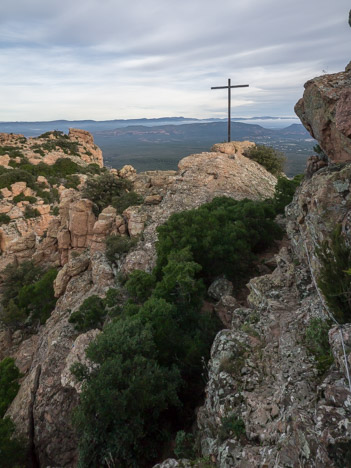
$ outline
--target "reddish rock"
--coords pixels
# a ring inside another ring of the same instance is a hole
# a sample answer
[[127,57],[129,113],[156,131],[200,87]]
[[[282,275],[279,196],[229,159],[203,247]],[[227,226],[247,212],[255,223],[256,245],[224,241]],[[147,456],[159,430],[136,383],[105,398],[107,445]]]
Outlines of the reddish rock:
[[324,151],[332,162],[341,162],[351,160],[351,121],[350,117],[351,113],[351,68],[347,67],[345,72],[321,76],[308,81],[305,85],[305,91],[302,99],[299,100],[295,107],[295,111],[308,131],[310,132],[311,136],[317,140]]

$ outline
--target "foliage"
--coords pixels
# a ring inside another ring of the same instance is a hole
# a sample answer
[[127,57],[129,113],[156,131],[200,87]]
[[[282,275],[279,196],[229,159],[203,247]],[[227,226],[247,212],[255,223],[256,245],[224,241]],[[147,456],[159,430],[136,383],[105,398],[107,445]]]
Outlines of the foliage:
[[351,267],[351,250],[348,246],[341,232],[341,225],[338,225],[334,230],[331,235],[330,241],[324,241],[317,252],[321,265],[320,274],[318,280],[318,285],[322,292],[334,316],[339,323],[351,322],[351,277],[347,272]]
[[30,196],[26,196],[22,193],[20,193],[20,194],[14,197],[13,198],[13,202],[16,203],[24,201],[28,201],[30,203],[36,203],[37,199],[34,197]]
[[293,179],[289,179],[285,177],[278,177],[278,178],[273,199],[273,203],[276,213],[284,213],[285,206],[291,203],[294,195],[297,188],[300,184],[304,176],[301,173],[300,175],[296,175]]
[[160,423],[165,419],[168,407],[176,407],[179,403],[176,391],[180,384],[179,372],[174,368],[167,368],[158,364],[157,353],[150,328],[143,325],[139,318],[119,320],[107,326],[105,330],[87,350],[87,357],[93,362],[99,364],[99,368],[91,373],[81,395],[81,401],[74,418],[75,424],[80,437],[79,450],[80,455],[79,466],[86,467],[104,466],[108,457],[122,467],[138,467],[155,458],[161,445],[169,436],[167,431],[159,429]]
[[30,316],[32,320],[39,320],[40,324],[45,323],[51,312],[55,307],[56,301],[57,300],[54,296],[54,292],[53,283],[57,275],[57,270],[53,268],[43,274],[35,283],[24,286],[21,288],[18,294],[18,306],[25,312],[26,316]]
[[315,358],[317,365],[318,370],[321,375],[325,373],[330,367],[333,362],[333,356],[330,347],[328,336],[328,332],[331,326],[330,322],[317,318],[312,318],[308,325],[306,329],[305,336],[305,340],[306,346],[309,351]]
[[167,257],[172,250],[178,250],[189,247],[194,257],[194,261],[202,266],[202,276],[209,279],[221,274],[225,274],[233,281],[238,284],[251,266],[257,252],[271,245],[276,239],[281,237],[282,231],[274,221],[275,211],[272,205],[264,202],[255,202],[246,199],[239,201],[224,197],[220,197],[196,209],[174,214],[161,226],[157,228],[159,239],[156,246],[158,256],[156,271],[159,276],[167,261]]
[[16,395],[19,389],[18,379],[22,376],[16,366],[13,358],[5,357],[0,363],[0,417],[3,417],[7,409]]
[[177,432],[175,441],[175,445],[174,452],[177,458],[195,459],[196,455],[194,447],[195,446],[195,442],[193,434],[186,432],[182,430]]
[[4,278],[2,304],[2,308],[0,317],[3,322],[11,326],[21,326],[34,320],[38,320],[42,323],[44,323],[55,306],[56,300],[54,296],[53,283],[57,273],[56,269],[52,269],[45,272],[39,267],[30,262],[24,262],[19,265],[8,265],[4,271]]
[[131,248],[136,245],[137,240],[135,238],[123,237],[119,235],[110,235],[106,240],[106,257],[110,263],[114,263],[124,254],[128,253]]
[[140,270],[135,270],[130,274],[125,286],[127,291],[130,296],[135,300],[139,302],[143,302],[147,300],[150,296],[154,288],[156,283],[156,279],[153,275]]
[[21,151],[21,147],[15,146],[0,146],[0,155],[3,155],[8,154],[10,158],[21,157],[23,157],[23,153]]
[[[125,305],[119,316],[112,321],[88,348],[87,356],[96,366],[92,372],[77,365],[74,371],[76,376],[86,381],[75,421],[80,439],[80,462],[82,466],[101,466],[105,457],[110,453],[113,461],[122,467],[143,466],[154,460],[164,442],[170,439],[172,431],[180,425],[198,402],[203,390],[201,378],[202,368],[202,358],[208,359],[211,342],[219,328],[217,320],[199,311],[201,303],[200,295],[204,292],[202,281],[194,277],[201,268],[193,262],[189,249],[169,255],[167,264],[163,270],[163,277],[157,284],[154,276],[141,272],[134,272],[127,283],[129,291],[140,302],[147,300],[142,304],[135,304],[130,301]],[[155,398],[160,399],[160,407],[154,407]],[[112,304],[111,298],[106,297],[105,304]],[[140,400],[144,400],[143,405],[139,405]],[[112,297],[118,293],[113,290]],[[126,398],[132,403],[126,404]],[[139,288],[138,279],[142,282]]]
[[277,150],[272,147],[263,145],[257,145],[250,148],[244,152],[244,156],[248,157],[261,165],[268,171],[272,173],[273,175],[278,176],[283,172],[286,159],[285,154]]
[[26,457],[25,442],[16,436],[15,431],[15,427],[13,423],[10,418],[0,419],[0,468],[23,468],[26,464]]
[[34,218],[40,216],[40,212],[35,208],[31,207],[30,205],[26,205],[24,213],[24,217],[27,219]]
[[1,213],[0,216],[0,225],[3,224],[9,224],[11,220],[11,218],[7,215],[3,213]]
[[7,409],[15,397],[19,389],[18,380],[21,376],[13,358],[5,357],[0,363],[0,455],[0,468],[19,468],[24,466],[25,458],[25,453],[24,442],[16,437],[15,436],[15,427],[12,421],[8,418],[3,418],[4,415]]
[[229,416],[223,417],[221,422],[221,426],[219,430],[219,438],[222,442],[227,439],[235,437],[235,438],[239,438],[241,436],[245,434],[245,425],[243,420],[239,417],[234,414]]
[[112,199],[112,206],[115,207],[118,213],[121,213],[130,206],[139,205],[143,203],[143,198],[142,196],[137,194],[136,192],[131,191],[123,193],[119,196]]
[[35,179],[32,174],[24,170],[20,169],[10,169],[0,175],[0,189],[5,188],[10,188],[13,183],[20,182],[26,182],[29,187],[33,188],[35,184]]
[[77,331],[81,332],[85,332],[91,329],[96,328],[102,328],[106,315],[105,306],[103,300],[98,296],[94,295],[84,300],[84,301],[77,311],[73,312],[69,318],[69,322],[74,324]]
[[107,206],[117,202],[118,198],[130,191],[132,186],[131,182],[125,179],[119,179],[111,173],[104,173],[106,174],[99,175],[93,178],[88,178],[83,194],[84,197],[92,200],[97,207],[98,212],[101,212]]

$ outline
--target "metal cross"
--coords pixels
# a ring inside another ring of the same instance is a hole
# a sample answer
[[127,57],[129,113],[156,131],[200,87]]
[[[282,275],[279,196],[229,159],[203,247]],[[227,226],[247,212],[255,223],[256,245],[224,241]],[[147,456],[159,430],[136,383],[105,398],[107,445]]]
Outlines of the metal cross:
[[249,87],[249,85],[235,85],[231,86],[231,79],[228,79],[228,85],[226,86],[215,87],[211,87],[211,89],[228,89],[228,142],[232,141],[231,140],[231,88]]

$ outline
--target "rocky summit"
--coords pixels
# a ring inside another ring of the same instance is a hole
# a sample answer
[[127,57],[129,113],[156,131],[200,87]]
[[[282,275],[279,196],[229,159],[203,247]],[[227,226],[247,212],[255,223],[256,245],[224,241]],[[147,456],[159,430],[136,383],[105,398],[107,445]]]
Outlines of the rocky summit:
[[[80,333],[69,320],[87,298],[93,295],[104,298],[108,290],[136,269],[150,272],[156,264],[157,230],[172,214],[199,207],[219,196],[241,199],[261,200],[273,198],[277,179],[260,165],[243,155],[255,143],[233,142],[214,145],[209,152],[191,155],[181,160],[177,171],[152,171],[137,173],[132,166],[108,170],[103,167],[102,156],[89,133],[72,129],[68,136],[54,131],[33,140],[15,135],[0,134],[2,196],[0,213],[6,216],[0,228],[0,278],[5,292],[6,267],[32,261],[34,265],[57,268],[58,272],[54,280],[55,307],[45,322],[17,329],[2,323],[0,334],[0,358],[13,357],[22,375],[19,390],[6,413],[29,443],[32,466],[49,467],[73,467],[77,465],[77,440],[71,417],[80,397],[82,386],[71,373],[72,363],[91,365],[85,354],[87,347],[101,332],[97,327]],[[313,324],[326,322],[332,311],[321,291],[318,279],[322,270],[320,251],[330,241],[337,225],[348,249],[351,243],[351,172],[349,70],[337,75],[324,75],[307,83],[304,97],[297,105],[297,113],[326,154],[328,161],[303,180],[280,222],[286,232],[280,251],[262,259],[258,269],[261,274],[248,280],[246,294],[235,295],[231,282],[221,276],[211,285],[204,308],[212,307],[225,325],[213,341],[209,363],[205,363],[206,383],[204,400],[199,403],[193,428],[200,458],[167,458],[154,468],[218,466],[222,468],[281,467],[351,467],[351,394],[346,373],[351,364],[351,324],[345,323],[341,331],[337,324],[330,323],[326,334],[330,360],[322,371],[316,353],[311,352],[316,334],[306,334]],[[114,202],[97,212],[96,201],[88,198],[87,181],[99,178],[127,188],[140,202],[125,207]],[[108,261],[108,241],[111,237],[129,241],[130,249],[121,253],[114,264]],[[343,345],[346,350],[348,366],[344,359]]]

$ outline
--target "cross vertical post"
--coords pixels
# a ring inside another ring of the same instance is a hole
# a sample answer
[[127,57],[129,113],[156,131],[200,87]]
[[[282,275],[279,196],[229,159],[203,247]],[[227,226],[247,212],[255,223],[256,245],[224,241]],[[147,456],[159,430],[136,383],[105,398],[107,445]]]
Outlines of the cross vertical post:
[[231,140],[231,89],[234,88],[249,87],[249,85],[231,85],[231,80],[229,77],[228,81],[228,85],[226,86],[215,87],[211,87],[211,89],[228,89],[228,142],[232,141]]

